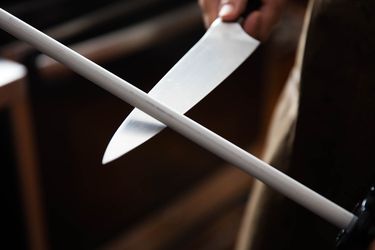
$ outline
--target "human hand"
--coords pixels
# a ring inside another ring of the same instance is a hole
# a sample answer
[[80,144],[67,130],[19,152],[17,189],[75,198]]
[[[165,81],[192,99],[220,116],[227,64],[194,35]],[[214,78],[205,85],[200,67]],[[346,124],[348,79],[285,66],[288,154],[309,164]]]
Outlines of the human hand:
[[[269,36],[273,28],[280,18],[287,0],[261,0],[262,2],[260,9],[253,11],[244,19],[243,26],[244,30],[252,36],[262,41],[266,40]],[[205,24],[208,27],[219,15],[223,21],[234,21],[239,18],[245,9],[248,1],[255,1],[253,0],[198,0],[203,12],[203,17]]]

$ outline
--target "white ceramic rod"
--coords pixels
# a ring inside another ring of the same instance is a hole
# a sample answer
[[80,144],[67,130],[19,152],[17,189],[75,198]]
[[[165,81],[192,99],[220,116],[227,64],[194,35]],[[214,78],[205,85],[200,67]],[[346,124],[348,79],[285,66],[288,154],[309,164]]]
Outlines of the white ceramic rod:
[[0,27],[17,38],[27,42],[39,50],[70,68],[77,73],[98,85],[123,100],[145,112],[196,143],[253,176],[291,199],[340,228],[346,228],[350,223],[356,219],[356,216],[303,185],[233,144],[204,127],[185,116],[177,113],[127,82],[53,39],[20,20],[2,9],[0,9]]

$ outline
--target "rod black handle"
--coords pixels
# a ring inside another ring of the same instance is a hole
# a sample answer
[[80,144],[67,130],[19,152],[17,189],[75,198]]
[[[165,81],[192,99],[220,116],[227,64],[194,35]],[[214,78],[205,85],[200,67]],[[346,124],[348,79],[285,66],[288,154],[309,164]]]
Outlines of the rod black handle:
[[353,212],[358,218],[357,220],[352,223],[345,229],[340,232],[337,238],[336,243],[336,248],[339,250],[367,250],[370,244],[375,238],[375,185],[370,190],[367,195],[356,207]]

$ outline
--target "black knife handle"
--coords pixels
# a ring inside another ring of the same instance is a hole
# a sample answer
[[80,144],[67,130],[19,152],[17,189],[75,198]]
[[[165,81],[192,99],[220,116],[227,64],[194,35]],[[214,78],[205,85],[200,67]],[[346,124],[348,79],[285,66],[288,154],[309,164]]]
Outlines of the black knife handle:
[[337,249],[342,250],[367,250],[372,241],[375,240],[375,187],[373,186],[370,190],[365,199],[362,200],[356,207],[353,212],[358,218],[355,222],[351,223],[346,229],[342,230],[338,236],[336,241],[336,245]]
[[252,11],[257,10],[261,7],[262,2],[261,1],[263,0],[248,0],[247,3],[246,7],[244,11],[241,16],[241,18],[246,18]]

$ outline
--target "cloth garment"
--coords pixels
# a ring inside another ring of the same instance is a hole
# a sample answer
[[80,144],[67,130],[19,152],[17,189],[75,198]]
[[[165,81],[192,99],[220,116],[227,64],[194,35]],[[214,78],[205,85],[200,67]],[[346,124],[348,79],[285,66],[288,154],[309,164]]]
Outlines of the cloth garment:
[[[269,132],[265,152],[263,159],[324,196],[349,210],[364,196],[370,186],[375,183],[375,98],[375,0],[311,0],[307,8],[305,24],[301,37],[296,63],[282,94],[275,112]],[[334,249],[335,239],[339,229],[257,181],[251,192],[247,210],[244,217],[237,246],[237,250],[308,249]]]

